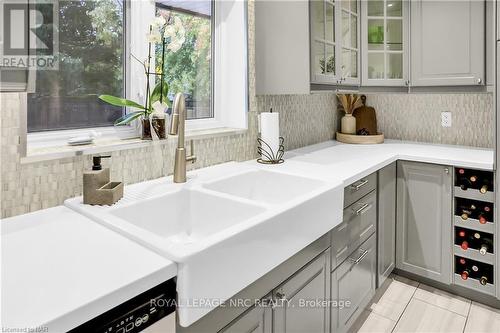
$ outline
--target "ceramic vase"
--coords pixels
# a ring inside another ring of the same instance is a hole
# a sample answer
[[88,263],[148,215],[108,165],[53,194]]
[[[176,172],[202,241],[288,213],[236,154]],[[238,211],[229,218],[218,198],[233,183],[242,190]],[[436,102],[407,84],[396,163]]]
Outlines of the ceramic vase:
[[341,118],[341,132],[345,134],[356,134],[356,118],[351,114],[347,114]]

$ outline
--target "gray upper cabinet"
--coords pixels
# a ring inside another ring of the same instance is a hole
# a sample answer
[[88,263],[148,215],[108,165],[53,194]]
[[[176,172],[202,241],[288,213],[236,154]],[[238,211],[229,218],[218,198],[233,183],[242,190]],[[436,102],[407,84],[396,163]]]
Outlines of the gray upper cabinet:
[[359,0],[309,0],[310,24],[310,59],[311,83],[318,84],[328,84],[356,86],[360,84],[360,4]]
[[226,328],[220,331],[226,333],[272,333],[272,307],[258,306],[259,307],[254,307],[249,310],[237,319]]
[[379,170],[378,175],[378,214],[377,241],[378,261],[377,265],[378,273],[378,287],[383,283],[395,267],[396,239],[396,182],[397,174],[395,162]]
[[397,168],[397,226],[396,230],[397,236],[396,268],[446,284],[451,283],[452,271],[451,239],[452,231],[452,168],[447,166],[400,161]]
[[[273,292],[274,299],[278,301],[278,306],[274,306],[273,321],[274,328],[273,332],[277,333],[296,332],[313,332],[317,333],[329,331],[329,307],[307,306],[301,305],[301,300],[312,300],[327,301],[330,297],[330,264],[329,251],[326,251],[305,267]],[[282,303],[279,300],[287,301]]]
[[450,1],[439,1],[415,0],[410,2],[411,22],[410,28],[411,40],[411,86],[436,86],[485,85],[485,2],[476,0]]
[[409,77],[408,73],[409,65],[408,61],[409,37],[409,2],[402,0],[369,0],[361,2],[362,23],[361,27],[362,31],[361,35],[362,41],[362,86],[407,86]]
[[309,31],[308,1],[276,0],[274,1],[255,1],[255,51],[256,91],[257,95],[268,94],[306,94],[310,92]]

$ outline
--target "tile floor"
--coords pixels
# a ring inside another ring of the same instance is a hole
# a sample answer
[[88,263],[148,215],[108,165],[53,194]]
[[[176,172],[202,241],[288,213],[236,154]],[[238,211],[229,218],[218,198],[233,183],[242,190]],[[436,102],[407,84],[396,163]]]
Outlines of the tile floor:
[[372,302],[355,325],[352,331],[373,333],[384,332],[477,332],[500,333],[500,310],[489,307],[472,301],[393,274],[386,288],[379,291]]

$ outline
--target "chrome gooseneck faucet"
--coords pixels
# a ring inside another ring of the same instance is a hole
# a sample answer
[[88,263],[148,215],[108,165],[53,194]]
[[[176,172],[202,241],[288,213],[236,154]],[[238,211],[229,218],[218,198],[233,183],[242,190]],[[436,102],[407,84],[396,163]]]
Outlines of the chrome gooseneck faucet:
[[196,157],[194,154],[194,146],[193,141],[190,142],[191,150],[191,155],[187,156],[185,147],[185,130],[186,108],[184,95],[181,93],[177,93],[174,99],[173,110],[169,135],[178,135],[178,145],[175,152],[175,161],[173,178],[175,183],[182,183],[186,182],[186,162],[190,162],[194,163],[196,161]]

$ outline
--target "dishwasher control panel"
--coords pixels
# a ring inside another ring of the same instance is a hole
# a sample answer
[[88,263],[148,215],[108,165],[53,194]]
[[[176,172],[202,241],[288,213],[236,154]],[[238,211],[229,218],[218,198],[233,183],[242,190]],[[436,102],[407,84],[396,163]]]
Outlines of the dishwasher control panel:
[[173,278],[127,301],[104,313],[70,331],[70,333],[132,333],[139,332],[175,311],[176,289],[176,284]]

